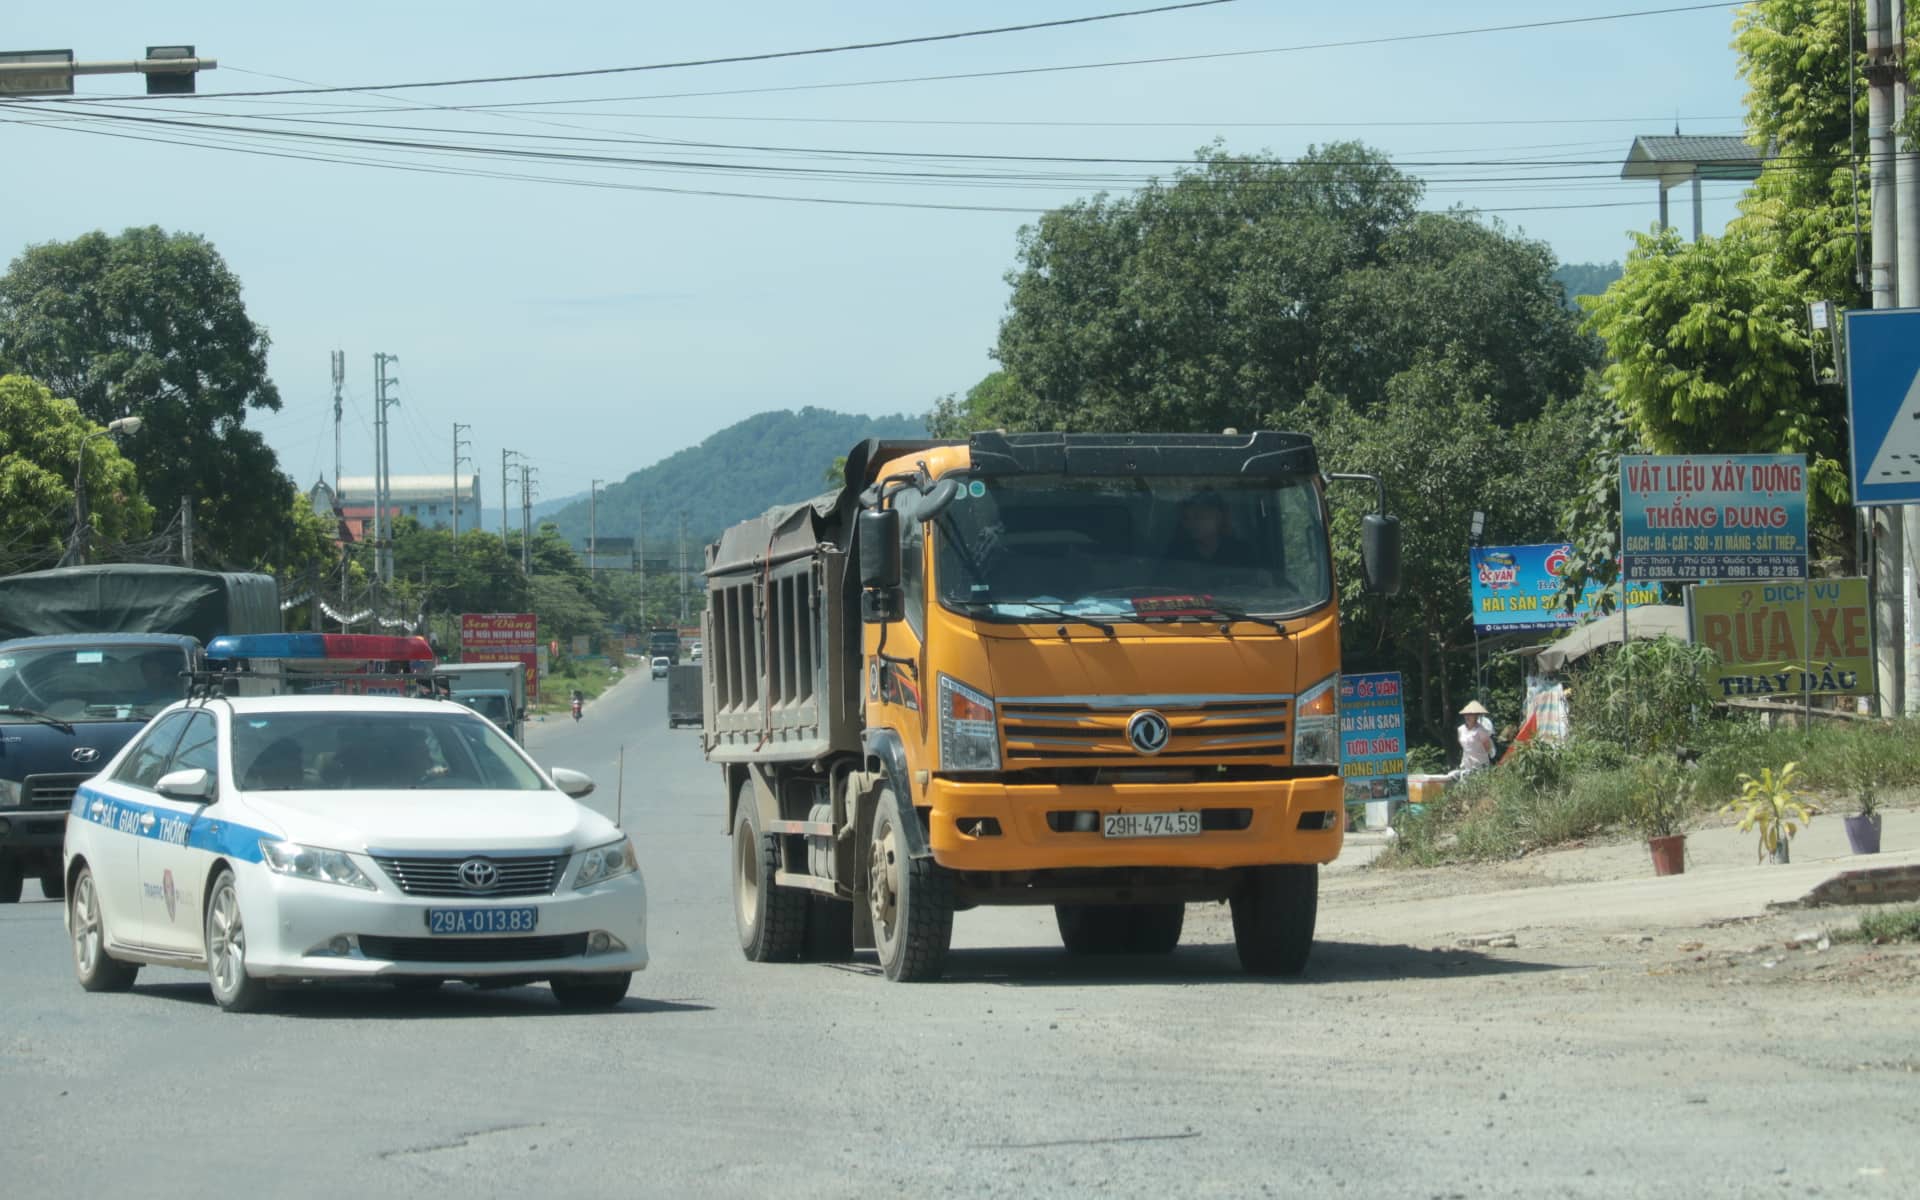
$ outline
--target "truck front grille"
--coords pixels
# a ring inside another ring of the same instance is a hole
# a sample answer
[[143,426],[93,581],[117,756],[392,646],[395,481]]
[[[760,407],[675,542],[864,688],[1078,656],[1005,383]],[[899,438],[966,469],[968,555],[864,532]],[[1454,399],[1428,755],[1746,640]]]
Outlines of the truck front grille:
[[92,777],[91,773],[51,773],[26,776],[23,780],[22,808],[40,810],[70,809],[78,788]]
[[[1285,760],[1290,753],[1291,695],[1258,695],[1254,696],[1029,697],[1003,698],[998,705],[1006,768],[1084,764],[1139,765],[1149,762],[1198,764],[1255,758]],[[1133,715],[1148,708],[1163,715],[1172,731],[1165,749],[1145,756],[1128,741],[1128,724]]]

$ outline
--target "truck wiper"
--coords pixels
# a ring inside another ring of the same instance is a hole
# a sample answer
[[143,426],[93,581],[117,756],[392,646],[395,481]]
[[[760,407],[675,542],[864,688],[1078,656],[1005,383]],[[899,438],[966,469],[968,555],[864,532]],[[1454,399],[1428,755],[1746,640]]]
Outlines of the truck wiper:
[[1062,610],[1028,601],[968,601],[965,606],[971,608],[991,608],[996,604],[1017,605],[1034,610],[1047,616],[1066,622],[1074,622],[1090,626],[1097,629],[1110,638],[1115,636],[1115,627],[1111,624],[1089,616],[1069,613]]
[[68,722],[36,710],[12,705],[0,705],[0,715],[20,716],[52,726],[70,735],[74,733],[74,727]]
[[[1210,600],[1194,607],[1203,608],[1232,623],[1245,622],[1267,626],[1284,635],[1288,632],[1284,621],[1276,618],[1253,614],[1237,607]],[[1201,620],[1206,618],[1193,617],[1188,619]]]

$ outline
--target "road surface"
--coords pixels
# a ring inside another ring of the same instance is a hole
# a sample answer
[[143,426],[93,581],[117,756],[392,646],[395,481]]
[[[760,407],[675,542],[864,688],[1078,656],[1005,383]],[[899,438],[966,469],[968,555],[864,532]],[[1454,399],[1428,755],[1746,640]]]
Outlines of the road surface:
[[1867,963],[1847,979],[1721,946],[1771,935],[1761,928],[1711,932],[1708,954],[1594,941],[1480,950],[1397,944],[1393,931],[1339,924],[1299,983],[1253,982],[1239,975],[1222,919],[1194,912],[1188,945],[1161,961],[1067,960],[1045,910],[963,913],[949,982],[889,986],[873,964],[751,966],[736,951],[716,772],[702,762],[695,731],[664,728],[665,682],[632,676],[573,721],[538,722],[528,738],[541,762],[587,770],[601,783],[593,802],[633,832],[650,887],[652,965],[614,1013],[562,1015],[544,987],[400,997],[382,988],[291,993],[278,1013],[243,1018],[214,1009],[203,977],[150,967],[129,995],[84,995],[74,982],[56,903],[0,907],[0,1160],[7,1196],[196,1196],[238,1187],[274,1195],[560,1196],[1589,1196],[1916,1195],[1920,1186],[1920,1021],[1913,978]]

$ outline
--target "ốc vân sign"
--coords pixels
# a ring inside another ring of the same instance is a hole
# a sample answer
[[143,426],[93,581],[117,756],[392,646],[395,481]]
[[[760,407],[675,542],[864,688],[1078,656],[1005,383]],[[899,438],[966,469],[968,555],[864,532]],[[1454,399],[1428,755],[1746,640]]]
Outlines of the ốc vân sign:
[[1808,684],[1815,695],[1872,693],[1871,616],[1866,581],[1861,578],[1812,580],[1813,608],[1809,614],[1804,603],[1809,584],[1798,581],[1702,584],[1689,589],[1688,604],[1692,640],[1713,649],[1721,662],[1705,674],[1714,696],[1727,699],[1801,695]]
[[1339,692],[1339,717],[1342,747],[1342,773],[1345,780],[1345,800],[1350,804],[1406,795],[1406,753],[1402,677],[1398,671],[1342,675]]
[[[1615,608],[1620,604],[1617,589],[1603,589],[1596,583],[1586,587],[1572,612],[1566,611],[1561,594],[1561,576],[1572,555],[1571,545],[1563,542],[1534,545],[1477,547],[1470,551],[1470,585],[1476,634],[1571,628],[1595,616],[1604,592],[1613,590]],[[1627,591],[1627,606],[1659,603],[1658,589],[1638,588]]]
[[1807,557],[1806,466],[1802,455],[1696,455],[1688,456],[1622,456],[1621,465],[1622,553],[1624,578],[1631,581],[1805,578]]

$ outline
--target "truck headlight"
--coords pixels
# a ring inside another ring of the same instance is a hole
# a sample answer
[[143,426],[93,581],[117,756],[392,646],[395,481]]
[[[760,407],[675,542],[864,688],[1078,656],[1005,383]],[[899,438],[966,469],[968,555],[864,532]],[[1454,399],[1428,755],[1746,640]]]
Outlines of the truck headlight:
[[579,864],[574,885],[576,889],[588,887],[637,870],[637,859],[630,837],[578,853]]
[[1298,697],[1295,708],[1293,758],[1294,765],[1317,765],[1338,766],[1340,761],[1338,706],[1339,675],[1335,674],[1310,687]]
[[941,769],[945,771],[998,771],[1000,763],[994,702],[991,697],[944,675],[939,675],[937,696]]
[[354,862],[350,856],[340,851],[310,847],[287,841],[264,840],[260,842],[263,864],[276,873],[314,881],[375,890],[376,885]]
[[4,779],[0,779],[0,807],[18,807],[21,803],[24,792],[24,786],[19,781]]

